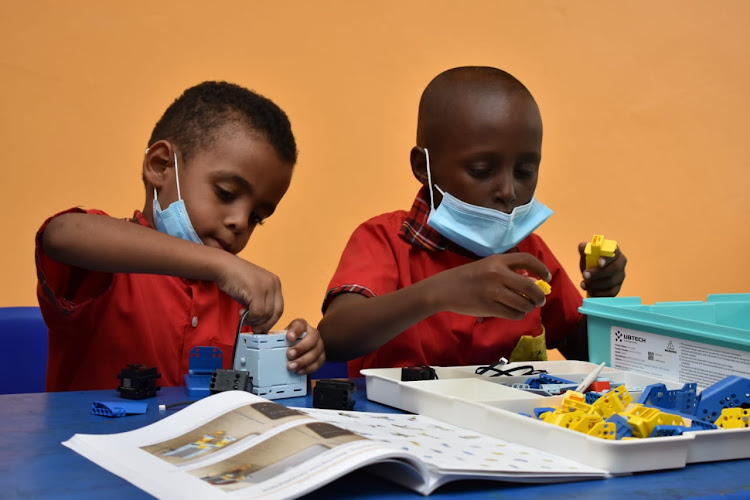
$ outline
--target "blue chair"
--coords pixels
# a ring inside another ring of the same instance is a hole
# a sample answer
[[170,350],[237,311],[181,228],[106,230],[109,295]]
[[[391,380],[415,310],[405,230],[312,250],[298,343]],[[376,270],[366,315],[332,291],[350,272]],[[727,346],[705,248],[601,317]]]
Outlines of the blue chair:
[[44,392],[48,348],[47,329],[38,307],[6,307],[0,309],[0,394]]
[[348,377],[347,364],[346,362],[333,362],[327,361],[321,368],[311,374],[309,378],[314,379],[346,378]]

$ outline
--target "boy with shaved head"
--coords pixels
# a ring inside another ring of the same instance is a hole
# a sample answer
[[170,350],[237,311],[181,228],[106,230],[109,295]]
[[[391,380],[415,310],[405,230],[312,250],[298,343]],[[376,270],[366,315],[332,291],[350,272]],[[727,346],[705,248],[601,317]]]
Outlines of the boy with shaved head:
[[[525,86],[511,75],[499,69],[487,67],[459,67],[441,73],[426,87],[419,104],[417,143],[410,153],[412,172],[422,186],[410,211],[390,212],[368,220],[355,230],[345,249],[326,295],[319,330],[325,342],[328,360],[349,360],[349,376],[357,376],[362,368],[432,365],[444,366],[490,364],[505,356],[511,360],[546,359],[546,348],[558,347],[567,358],[588,359],[585,323],[578,309],[583,298],[543,240],[532,232],[553,213],[534,198],[541,158],[542,122],[536,102]],[[618,250],[613,257],[600,260],[598,268],[585,270],[584,243],[580,244],[582,286],[591,296],[616,296],[623,282],[626,257]],[[538,277],[551,285],[551,292],[547,297],[535,282]]]

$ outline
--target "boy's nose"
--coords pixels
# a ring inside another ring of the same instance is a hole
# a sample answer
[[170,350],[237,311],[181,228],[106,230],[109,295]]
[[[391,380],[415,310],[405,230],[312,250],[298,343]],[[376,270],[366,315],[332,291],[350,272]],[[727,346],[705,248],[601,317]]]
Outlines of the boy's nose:
[[225,220],[225,224],[232,232],[236,234],[240,234],[245,232],[249,226],[250,215],[249,211],[247,214],[244,210],[232,210],[227,216]]
[[512,173],[498,175],[493,195],[498,210],[508,213],[514,208],[517,200],[514,181]]

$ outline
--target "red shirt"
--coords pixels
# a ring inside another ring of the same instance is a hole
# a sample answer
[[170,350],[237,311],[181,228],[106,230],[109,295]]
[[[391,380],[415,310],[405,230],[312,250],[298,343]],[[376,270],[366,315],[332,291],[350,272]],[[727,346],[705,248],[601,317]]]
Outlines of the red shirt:
[[[438,313],[412,326],[376,350],[348,363],[349,376],[359,376],[359,370],[367,368],[432,365],[449,366],[488,364],[510,355],[522,335],[539,336],[544,323],[547,343],[552,345],[574,331],[581,317],[578,309],[583,301],[581,295],[550,250],[539,236],[531,234],[517,246],[517,251],[532,254],[544,263],[552,274],[552,291],[542,308],[537,308],[520,321],[492,317],[480,318],[449,312]],[[324,312],[331,300],[340,293],[359,293],[367,297],[386,294],[408,286],[442,271],[471,262],[475,260],[450,250],[445,239],[426,224],[430,209],[425,197],[426,191],[422,187],[410,212],[398,211],[384,214],[370,219],[357,228],[347,244],[331,282],[323,307]]]
[[[183,376],[188,373],[189,351],[195,346],[218,346],[223,352],[223,368],[229,368],[239,315],[240,305],[217,287],[215,283],[160,275],[93,272],[54,261],[44,253],[41,237],[51,218],[42,225],[36,236],[36,258],[38,281],[37,294],[43,316],[49,330],[49,350],[46,379],[46,391],[115,389],[121,384],[117,376],[130,362],[156,368],[161,375],[157,382],[160,386],[184,385]],[[141,213],[136,210],[132,222],[150,227]],[[65,212],[85,212],[107,216],[103,211],[71,209]]]

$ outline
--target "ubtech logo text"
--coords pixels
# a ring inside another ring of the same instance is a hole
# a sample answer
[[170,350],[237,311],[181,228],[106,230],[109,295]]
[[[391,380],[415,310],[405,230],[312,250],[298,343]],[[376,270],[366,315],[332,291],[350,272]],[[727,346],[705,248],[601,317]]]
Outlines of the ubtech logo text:
[[625,336],[624,334],[624,339],[636,342],[645,343],[646,341],[645,337],[640,337],[627,334]]

